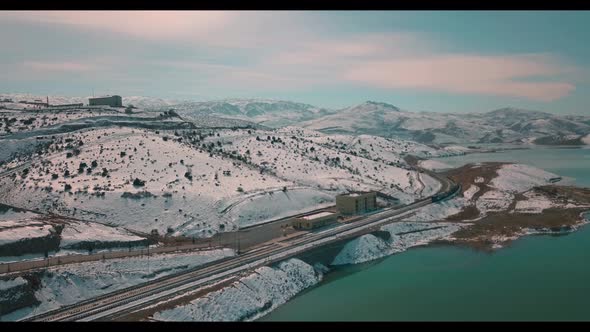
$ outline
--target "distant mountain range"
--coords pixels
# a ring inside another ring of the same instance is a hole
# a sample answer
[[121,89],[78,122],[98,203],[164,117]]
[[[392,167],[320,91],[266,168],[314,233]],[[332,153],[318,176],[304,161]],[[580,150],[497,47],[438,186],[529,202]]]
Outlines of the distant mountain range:
[[[465,113],[411,112],[383,102],[369,101],[353,106],[341,109],[326,109],[303,103],[266,99],[230,99],[200,102],[184,102],[155,98],[134,96],[122,98],[125,105],[132,104],[139,108],[158,111],[173,109],[184,117],[196,119],[204,115],[244,120],[275,128],[294,125],[327,133],[354,134],[366,134],[387,137],[396,137],[428,144],[523,143],[545,145],[577,145],[590,144],[590,116],[559,115],[543,112],[511,108],[505,108],[483,113]],[[49,96],[51,104],[87,102],[88,97],[63,97]],[[44,97],[24,94],[0,94],[0,98],[11,98],[15,101],[41,99],[45,101]]]
[[342,133],[359,133],[377,135],[387,137],[393,136],[409,139],[423,143],[454,143],[458,144],[473,143],[524,143],[529,142],[539,144],[584,144],[590,132],[590,117],[580,116],[560,116],[548,113],[510,108],[506,108],[484,113],[470,113],[460,114],[425,112],[413,112],[403,111],[393,105],[371,102],[366,103],[343,109],[333,114],[305,122],[301,126],[325,132]]
[[336,112],[306,104],[287,101],[260,99],[227,99],[227,100],[200,102],[188,102],[171,106],[179,113],[188,116],[213,115],[218,116],[235,118],[252,121],[267,126],[276,128],[291,125],[296,125],[309,120],[317,119]]
[[590,131],[590,116],[560,116],[548,113],[511,108],[500,109],[484,113],[468,113],[460,114],[429,112],[412,112],[403,110],[393,105],[381,102],[368,101],[358,105],[338,110],[320,108],[307,104],[284,101],[248,99],[229,99],[220,101],[184,103],[170,106],[181,114],[194,116],[203,114],[248,120],[271,127],[279,127],[294,125],[316,130],[326,133],[353,134],[366,134],[387,137],[397,137],[416,141],[421,143],[450,144],[491,143],[530,143],[546,145],[577,145],[588,144]]

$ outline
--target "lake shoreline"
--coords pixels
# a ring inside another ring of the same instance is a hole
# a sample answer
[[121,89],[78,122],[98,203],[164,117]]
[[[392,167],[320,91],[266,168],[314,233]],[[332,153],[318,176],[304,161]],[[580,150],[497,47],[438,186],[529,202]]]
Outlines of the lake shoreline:
[[[287,303],[259,320],[269,321],[317,320],[321,321],[342,320],[381,320],[388,321],[402,319],[432,320],[449,319],[471,320],[479,318],[484,320],[504,319],[549,319],[556,316],[548,314],[555,302],[539,301],[539,313],[546,303],[548,309],[545,315],[534,312],[524,314],[522,308],[511,307],[511,314],[502,314],[500,308],[506,307],[505,303],[501,305],[492,301],[482,302],[471,296],[472,301],[479,304],[465,305],[471,301],[452,302],[452,298],[435,298],[449,308],[458,308],[467,313],[457,316],[457,312],[446,316],[435,311],[429,312],[426,316],[413,316],[420,304],[408,305],[407,301],[414,299],[405,297],[403,293],[411,290],[416,281],[411,278],[401,284],[396,292],[385,298],[381,290],[369,291],[362,291],[365,302],[369,301],[363,308],[373,308],[372,312],[364,310],[354,304],[359,298],[361,290],[352,294],[338,296],[338,300],[330,301],[330,295],[340,294],[336,289],[353,287],[361,289],[377,287],[376,282],[369,282],[365,285],[360,279],[367,278],[381,278],[397,280],[401,277],[382,275],[386,268],[394,269],[403,275],[411,274],[412,266],[419,263],[412,258],[418,256],[444,256],[450,251],[460,256],[475,257],[489,264],[507,257],[520,256],[527,257],[535,251],[528,253],[531,249],[525,249],[532,243],[536,246],[545,246],[557,249],[536,255],[541,259],[546,256],[554,264],[558,262],[564,265],[562,272],[569,276],[567,269],[583,269],[587,272],[573,274],[580,280],[579,287],[586,287],[585,276],[590,276],[590,270],[584,265],[571,265],[569,259],[549,258],[560,255],[573,256],[584,255],[585,250],[569,248],[574,245],[590,247],[585,239],[590,233],[590,228],[586,227],[589,222],[590,208],[579,208],[570,212],[564,224],[543,221],[538,224],[536,229],[524,227],[518,231],[515,237],[490,250],[486,250],[460,240],[438,240],[422,245],[410,248],[401,255],[395,254],[364,263],[354,265],[334,267],[326,276],[325,280],[298,295]],[[575,179],[575,187],[553,184],[540,188],[541,191],[556,187],[561,191],[569,191],[571,195],[585,193],[590,179],[583,147],[556,147],[552,146],[523,148],[486,153],[478,151],[470,152],[468,156],[444,157],[454,169],[469,163],[482,163],[489,160],[500,164],[525,162],[555,173],[567,179]],[[511,294],[515,301],[528,301],[518,293],[527,288],[516,281],[511,281],[506,284],[502,282],[508,290],[514,288],[519,291],[498,291],[490,293],[490,298],[500,294]],[[571,314],[580,311],[579,304],[573,307],[564,303],[558,317],[589,317],[583,313]],[[504,213],[504,217],[508,217],[507,224],[520,225],[524,219],[534,219],[541,214],[528,214],[518,215]],[[341,301],[361,311],[347,316],[339,314]],[[318,306],[326,307],[335,306],[323,318],[313,315],[313,308]],[[532,264],[544,266],[543,262],[530,261],[518,262],[514,271],[521,271],[517,268]],[[548,297],[555,292],[560,293],[560,282],[548,281],[553,287],[544,292],[550,291]],[[586,301],[590,293],[590,289],[586,292],[582,291],[578,301]],[[508,204],[513,207],[524,197],[518,195]],[[536,274],[535,283],[543,283],[546,278]],[[479,287],[471,290],[487,294],[488,289]],[[388,312],[386,308],[391,305],[395,306],[399,312]],[[561,275],[557,270],[549,269],[548,274],[557,276]],[[473,307],[484,307],[489,305],[486,310],[469,311]],[[450,218],[449,222],[455,222],[461,219],[476,219],[472,218]],[[481,247],[491,248],[495,243],[488,244]],[[424,286],[433,283],[423,279]],[[454,275],[455,269],[444,272]],[[566,249],[556,243],[568,244]],[[555,209],[550,213],[560,213],[560,209]],[[501,213],[489,219],[503,217]],[[384,307],[376,303],[389,303]],[[468,269],[463,272],[473,273],[472,269]],[[529,220],[524,223],[531,225]],[[442,290],[441,294],[449,293]],[[508,278],[518,278],[518,275]],[[502,248],[511,250],[497,250]],[[411,268],[404,268],[409,264]],[[375,303],[374,307],[368,303]],[[486,297],[480,296],[483,301]],[[438,160],[442,158],[431,158]]]

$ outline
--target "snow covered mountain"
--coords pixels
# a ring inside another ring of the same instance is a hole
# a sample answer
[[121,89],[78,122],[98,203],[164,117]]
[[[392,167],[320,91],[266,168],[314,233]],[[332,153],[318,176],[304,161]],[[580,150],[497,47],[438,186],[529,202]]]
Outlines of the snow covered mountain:
[[430,112],[415,112],[404,110],[387,103],[372,101],[367,101],[361,104],[337,110],[324,109],[301,103],[263,99],[229,99],[217,101],[185,103],[169,106],[183,116],[190,117],[205,115],[213,115],[221,117],[247,120],[275,128],[294,125],[303,127],[329,134],[365,134],[392,138],[394,137],[429,144],[520,143],[577,145],[585,142],[584,137],[590,134],[590,117],[580,116],[560,116],[548,113],[511,108],[505,108],[483,113],[471,113],[461,114]]
[[590,132],[590,117],[580,116],[560,116],[548,113],[509,108],[500,109],[484,113],[470,113],[462,114],[423,112],[411,112],[402,110],[392,105],[368,101],[362,104],[340,110],[331,114],[304,122],[301,126],[327,133],[367,134],[388,137],[399,137],[425,143],[467,144],[472,143],[520,143],[553,144],[584,144],[584,139]]
[[253,121],[273,128],[296,124],[308,120],[317,118],[335,112],[326,109],[318,108],[314,106],[306,104],[286,101],[263,99],[226,99],[226,100],[202,102],[190,102],[173,105],[175,111],[184,116],[212,115],[229,118],[243,119]]

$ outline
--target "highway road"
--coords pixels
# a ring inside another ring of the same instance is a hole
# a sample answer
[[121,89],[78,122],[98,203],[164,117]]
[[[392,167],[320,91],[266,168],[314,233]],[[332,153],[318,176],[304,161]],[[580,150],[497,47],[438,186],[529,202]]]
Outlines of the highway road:
[[[369,233],[385,225],[405,218],[419,208],[432,204],[432,197],[427,197],[405,206],[385,209],[357,219],[353,222],[311,233],[295,238],[272,243],[249,251],[237,256],[228,258],[162,278],[101,296],[29,318],[22,321],[83,321],[112,320],[143,308],[151,304],[161,302],[174,296],[222,280],[236,274],[246,272],[259,267],[281,261],[300,254],[306,251],[339,241]],[[441,192],[453,189],[453,183],[448,179],[426,170],[421,170],[441,181]],[[459,190],[455,189],[453,195]]]

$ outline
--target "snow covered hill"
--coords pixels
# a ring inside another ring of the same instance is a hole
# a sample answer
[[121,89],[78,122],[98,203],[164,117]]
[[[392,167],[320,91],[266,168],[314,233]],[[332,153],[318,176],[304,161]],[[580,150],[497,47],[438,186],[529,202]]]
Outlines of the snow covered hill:
[[191,102],[178,104],[171,106],[179,113],[188,117],[203,115],[211,115],[248,120],[271,127],[278,127],[295,124],[334,112],[306,104],[286,101],[263,99],[228,99],[226,100],[203,102]]
[[[433,157],[454,153],[408,141],[371,136],[329,135],[296,127],[286,127],[274,130],[261,128],[235,126],[237,120],[216,118],[209,115],[196,115],[191,128],[170,129],[171,124],[184,124],[183,119],[169,115],[138,111],[134,116],[83,112],[85,119],[76,118],[76,114],[48,116],[57,119],[48,126],[34,121],[21,131],[5,136],[4,140],[15,146],[29,146],[25,153],[3,155],[0,172],[22,164],[20,171],[0,180],[0,201],[11,205],[127,227],[141,231],[156,229],[162,234],[192,235],[203,237],[276,218],[312,210],[333,204],[336,193],[352,190],[379,190],[397,197],[403,202],[410,202],[417,198],[428,196],[439,189],[440,184],[428,176],[411,170],[402,157],[409,153],[423,157]],[[198,126],[211,117],[217,119],[219,126]],[[151,126],[137,126],[148,121]],[[40,132],[46,135],[38,139]]]

